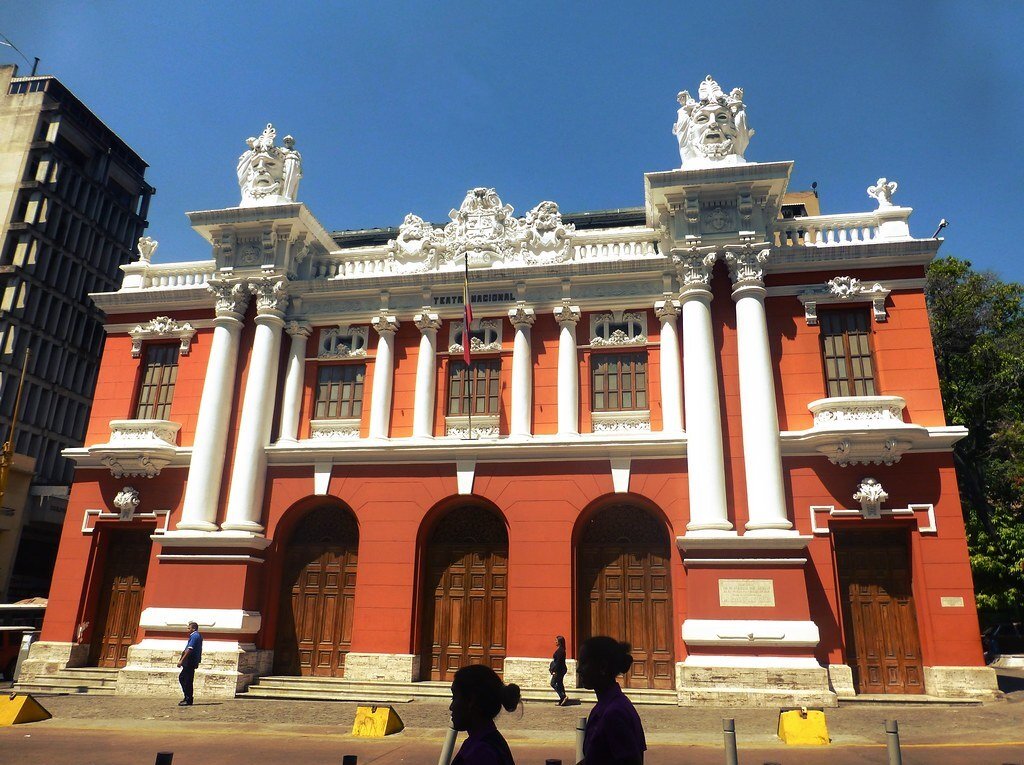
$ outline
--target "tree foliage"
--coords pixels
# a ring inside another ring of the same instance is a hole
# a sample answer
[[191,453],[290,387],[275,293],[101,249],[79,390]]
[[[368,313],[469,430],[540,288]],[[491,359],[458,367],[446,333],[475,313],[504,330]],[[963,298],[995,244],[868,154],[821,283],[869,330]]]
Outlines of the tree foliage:
[[1003,281],[990,272],[977,272],[968,261],[948,257],[935,260],[929,268],[926,292],[947,422],[968,427],[970,434],[956,445],[954,455],[957,469],[979,608],[986,611],[1020,613],[1024,604],[1024,384],[1024,285]]

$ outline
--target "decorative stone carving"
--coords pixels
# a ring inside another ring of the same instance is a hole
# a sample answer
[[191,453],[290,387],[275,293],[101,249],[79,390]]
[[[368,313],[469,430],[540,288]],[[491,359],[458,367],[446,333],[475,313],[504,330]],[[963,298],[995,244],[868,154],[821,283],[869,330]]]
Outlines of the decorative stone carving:
[[[473,353],[488,352],[502,351],[502,324],[499,320],[491,319],[474,319],[470,329],[470,348]],[[448,352],[453,355],[462,354],[464,349],[463,344],[464,322],[452,322],[450,326],[449,343]]]
[[450,211],[451,222],[445,226],[444,233],[446,249],[445,259],[449,261],[467,257],[471,268],[489,267],[503,264],[511,259],[519,248],[522,223],[512,215],[514,207],[502,203],[494,189],[478,187],[468,192],[459,209]]
[[697,290],[709,291],[712,272],[717,258],[717,253],[713,251],[702,251],[696,246],[687,251],[673,255],[681,285],[681,293]]
[[424,333],[430,331],[435,332],[440,329],[442,323],[438,314],[431,312],[425,308],[423,312],[419,313],[414,316],[414,322],[418,329]]
[[131,486],[124,486],[115,497],[112,503],[119,513],[119,520],[124,521],[131,521],[135,511],[140,506],[140,495],[137,489]]
[[831,304],[866,300],[871,302],[873,316],[876,322],[887,322],[887,314],[885,303],[891,289],[878,282],[868,286],[855,277],[837,276],[827,281],[824,286],[802,293],[798,297],[805,307],[805,319],[810,326],[818,324],[817,308],[818,304]]
[[678,317],[682,306],[678,300],[668,299],[655,302],[655,314],[660,321],[666,321]]
[[207,283],[207,288],[214,294],[216,302],[215,312],[219,316],[232,316],[239,319],[244,313],[250,297],[249,291],[246,282],[242,280],[234,281],[219,279],[210,279]]
[[892,197],[898,188],[898,183],[895,181],[888,181],[885,177],[877,179],[876,184],[867,188],[867,194],[871,197],[876,200],[879,209],[893,207]]
[[646,312],[628,311],[620,312],[616,311],[591,315],[591,333],[590,346],[596,347],[647,346],[648,338],[646,330]]
[[770,257],[770,250],[760,245],[745,245],[725,252],[725,257],[735,289],[746,287],[763,287],[765,266]]
[[815,427],[839,424],[846,424],[858,426],[883,426],[892,423],[903,424],[902,412],[905,406],[905,399],[894,396],[866,396],[862,397],[836,397],[817,400],[808,405],[813,415]]
[[368,326],[361,326],[340,325],[334,328],[321,330],[318,359],[362,358],[366,356],[368,344]]
[[250,292],[256,297],[258,314],[283,314],[287,309],[289,299],[287,281],[283,279],[268,278],[254,279],[248,283]]
[[857,491],[852,498],[860,503],[863,517],[867,519],[876,519],[881,517],[881,504],[888,500],[888,495],[876,479],[869,477],[862,480],[858,487]]
[[301,177],[301,155],[294,148],[294,140],[290,135],[284,138],[282,147],[275,146],[276,130],[269,122],[260,137],[251,137],[246,140],[248,148],[239,158],[237,165],[237,173],[241,194],[240,207],[265,206],[296,202],[298,184]]
[[687,90],[680,92],[677,99],[680,105],[673,131],[677,138],[682,163],[681,168],[685,170],[722,165],[745,164],[744,152],[754,131],[748,128],[742,89],[736,87],[727,95],[709,74],[700,85],[697,100],[693,99]]
[[306,338],[310,336],[312,332],[312,327],[306,322],[295,320],[290,320],[285,326],[285,330],[288,335],[292,337],[300,336]]
[[534,309],[526,307],[525,305],[517,304],[518,305],[508,311],[508,316],[511,324],[517,329],[521,327],[532,327],[536,319]]
[[139,262],[146,263],[150,263],[155,252],[158,247],[158,241],[148,236],[144,236],[139,238],[137,246],[139,257]]
[[311,438],[315,440],[351,440],[360,438],[361,419],[357,418],[337,419],[310,420],[311,432]]
[[157,316],[144,325],[138,325],[129,332],[132,342],[131,355],[137,359],[141,354],[143,341],[161,338],[171,338],[180,340],[179,349],[180,355],[185,356],[189,355],[191,342],[197,331],[187,322],[179,322],[167,316]]
[[553,313],[556,321],[560,326],[564,324],[572,324],[574,328],[581,318],[580,307],[566,304],[553,308]]
[[154,477],[173,459],[177,452],[176,444],[180,423],[162,420],[139,419],[135,420],[111,420],[110,425],[111,433],[109,442],[91,447],[87,450],[99,459],[109,469],[115,478],[130,477]]
[[900,460],[903,454],[922,438],[927,439],[927,429],[903,422],[902,413],[905,406],[904,398],[893,396],[863,396],[859,397],[834,397],[813,401],[808,406],[814,418],[814,428],[804,432],[819,453],[826,455],[832,463],[842,466],[861,464],[881,464],[890,465]]
[[650,410],[636,410],[633,411],[595,412],[591,413],[592,431],[596,433],[623,432],[650,432]]
[[560,263],[572,259],[571,236],[575,230],[574,224],[564,224],[557,204],[551,201],[543,201],[527,213],[523,222],[522,245],[525,261],[531,264]]
[[374,329],[380,334],[397,332],[401,324],[395,316],[387,314],[386,311],[381,311],[380,314],[372,319],[371,323]]
[[433,270],[437,268],[438,257],[444,246],[442,231],[433,227],[418,216],[410,213],[406,215],[400,228],[398,237],[388,243],[387,255],[392,270],[400,272],[407,271]]
[[477,415],[472,417],[472,432],[470,432],[470,418],[463,416],[449,416],[445,418],[445,433],[447,437],[461,439],[495,439],[500,436],[499,425],[499,415]]

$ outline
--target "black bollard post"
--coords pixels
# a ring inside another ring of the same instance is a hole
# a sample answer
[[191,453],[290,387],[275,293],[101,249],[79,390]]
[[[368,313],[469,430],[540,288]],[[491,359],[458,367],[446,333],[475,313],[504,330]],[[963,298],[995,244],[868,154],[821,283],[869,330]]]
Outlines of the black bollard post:
[[576,726],[576,747],[575,756],[577,764],[583,761],[584,757],[583,747],[584,747],[586,727],[588,718],[586,717],[580,717]]
[[902,765],[902,757],[899,736],[898,721],[894,719],[885,721],[885,727],[889,765]]
[[723,731],[725,750],[725,761],[726,765],[738,765],[738,757],[736,741],[735,722],[733,718],[723,718]]
[[156,756],[155,765],[172,765],[173,756],[173,752],[159,752]]
[[562,759],[556,759],[550,758],[545,760],[545,765],[562,765]]
[[342,761],[342,765],[357,765],[357,755],[348,754],[350,755],[343,755]]

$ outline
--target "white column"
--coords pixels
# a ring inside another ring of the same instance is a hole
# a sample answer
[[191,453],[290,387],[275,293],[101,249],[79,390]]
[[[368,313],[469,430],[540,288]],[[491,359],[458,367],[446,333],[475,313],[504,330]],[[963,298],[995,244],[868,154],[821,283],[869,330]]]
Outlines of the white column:
[[747,244],[725,253],[733,281],[733,298],[736,304],[736,313],[742,434],[749,519],[746,525],[747,535],[776,536],[793,534],[791,522],[788,517],[783,480],[778,415],[764,301],[766,293],[763,280],[764,266],[769,257],[769,250]]
[[285,280],[265,278],[250,282],[250,289],[257,298],[257,311],[253,343],[240,417],[225,519],[221,526],[225,530],[262,533],[262,508],[266,482],[266,448],[270,442],[275,396],[277,386],[283,316],[288,300]]
[[211,280],[209,287],[216,297],[216,315],[212,340],[197,420],[195,436],[188,473],[181,520],[175,525],[178,530],[215,531],[219,498],[222,483],[229,424],[233,405],[233,396],[242,321],[249,295],[243,282],[228,283],[220,280]]
[[285,328],[291,340],[287,363],[285,385],[281,406],[279,429],[279,442],[293,442],[297,441],[302,394],[304,386],[306,348],[308,339],[311,333],[311,328],[306,322],[290,321]]
[[372,319],[371,324],[379,335],[374,366],[369,431],[369,438],[387,439],[389,433],[392,402],[394,347],[394,337],[400,325],[396,317],[383,312]]
[[442,324],[437,313],[432,313],[425,307],[423,311],[415,316],[414,321],[421,334],[418,357],[415,387],[413,437],[428,438],[433,437],[433,427],[437,376],[436,357],[437,332]]
[[510,437],[531,437],[532,413],[532,369],[531,328],[535,320],[535,312],[519,303],[516,308],[510,310],[508,314],[515,331],[513,347],[512,374],[512,396],[510,426]]
[[682,258],[679,271],[682,287],[680,295],[683,337],[684,390],[687,443],[687,464],[690,512],[690,520],[687,525],[687,536],[711,536],[736,534],[729,520],[726,491],[722,425],[719,395],[717,354],[715,348],[710,305],[712,298],[709,284],[716,257],[714,253],[695,254]]
[[663,421],[663,433],[681,433],[683,429],[682,396],[682,378],[680,352],[676,323],[680,310],[680,301],[668,299],[655,302],[655,312],[661,323],[660,336],[660,360],[661,394]]
[[563,305],[554,309],[554,315],[560,329],[558,357],[557,392],[558,435],[570,436],[579,435],[579,377],[576,329],[581,313],[577,306]]

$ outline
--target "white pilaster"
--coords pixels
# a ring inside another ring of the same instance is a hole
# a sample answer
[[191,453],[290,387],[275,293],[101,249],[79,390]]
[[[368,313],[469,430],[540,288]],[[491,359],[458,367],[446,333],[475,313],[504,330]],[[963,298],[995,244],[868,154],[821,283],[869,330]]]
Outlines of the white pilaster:
[[655,302],[655,312],[661,323],[660,336],[660,364],[663,431],[669,433],[681,433],[683,429],[682,396],[682,378],[679,340],[677,332],[677,320],[681,305],[677,300],[668,299]]
[[225,519],[221,526],[225,530],[262,533],[262,508],[266,478],[266,447],[269,446],[279,365],[281,334],[284,324],[283,317],[288,301],[286,282],[281,279],[265,278],[250,282],[250,289],[257,299],[257,312],[252,350],[240,417]]
[[763,246],[746,243],[725,253],[733,282],[733,298],[736,304],[741,421],[749,520],[746,525],[747,535],[774,536],[796,534],[788,517],[783,480],[777,408],[765,309],[764,266],[771,252]]
[[510,321],[515,329],[512,366],[512,396],[510,426],[510,437],[531,437],[532,413],[532,367],[531,328],[535,320],[535,311],[520,304],[508,313]]
[[687,525],[687,536],[711,536],[736,534],[728,517],[725,481],[724,452],[718,382],[718,370],[712,325],[710,279],[716,257],[714,253],[696,251],[680,259],[679,275],[682,286],[680,296],[683,333],[683,349],[685,405],[690,520]]
[[579,435],[579,381],[576,328],[582,314],[577,306],[564,305],[554,308],[554,316],[560,328],[559,341],[557,387],[558,435],[569,436]]
[[425,307],[422,313],[415,315],[414,321],[421,334],[417,366],[414,411],[413,436],[420,438],[428,438],[433,436],[433,425],[436,390],[436,355],[437,333],[441,325],[438,314],[430,312]]
[[179,530],[215,531],[219,498],[222,482],[229,423],[233,404],[232,395],[234,388],[242,320],[249,296],[244,283],[217,281],[209,282],[209,288],[216,297],[216,316],[205,378],[196,425],[196,432],[188,474],[181,520],[176,525]]
[[309,324],[297,321],[290,321],[285,328],[291,340],[287,364],[285,386],[282,400],[279,429],[279,441],[292,442],[297,440],[302,393],[304,385],[306,348],[311,331]]
[[394,338],[400,324],[396,317],[383,312],[379,315],[373,318],[371,324],[379,335],[374,366],[369,433],[370,438],[384,439],[389,435],[392,401],[394,349]]

